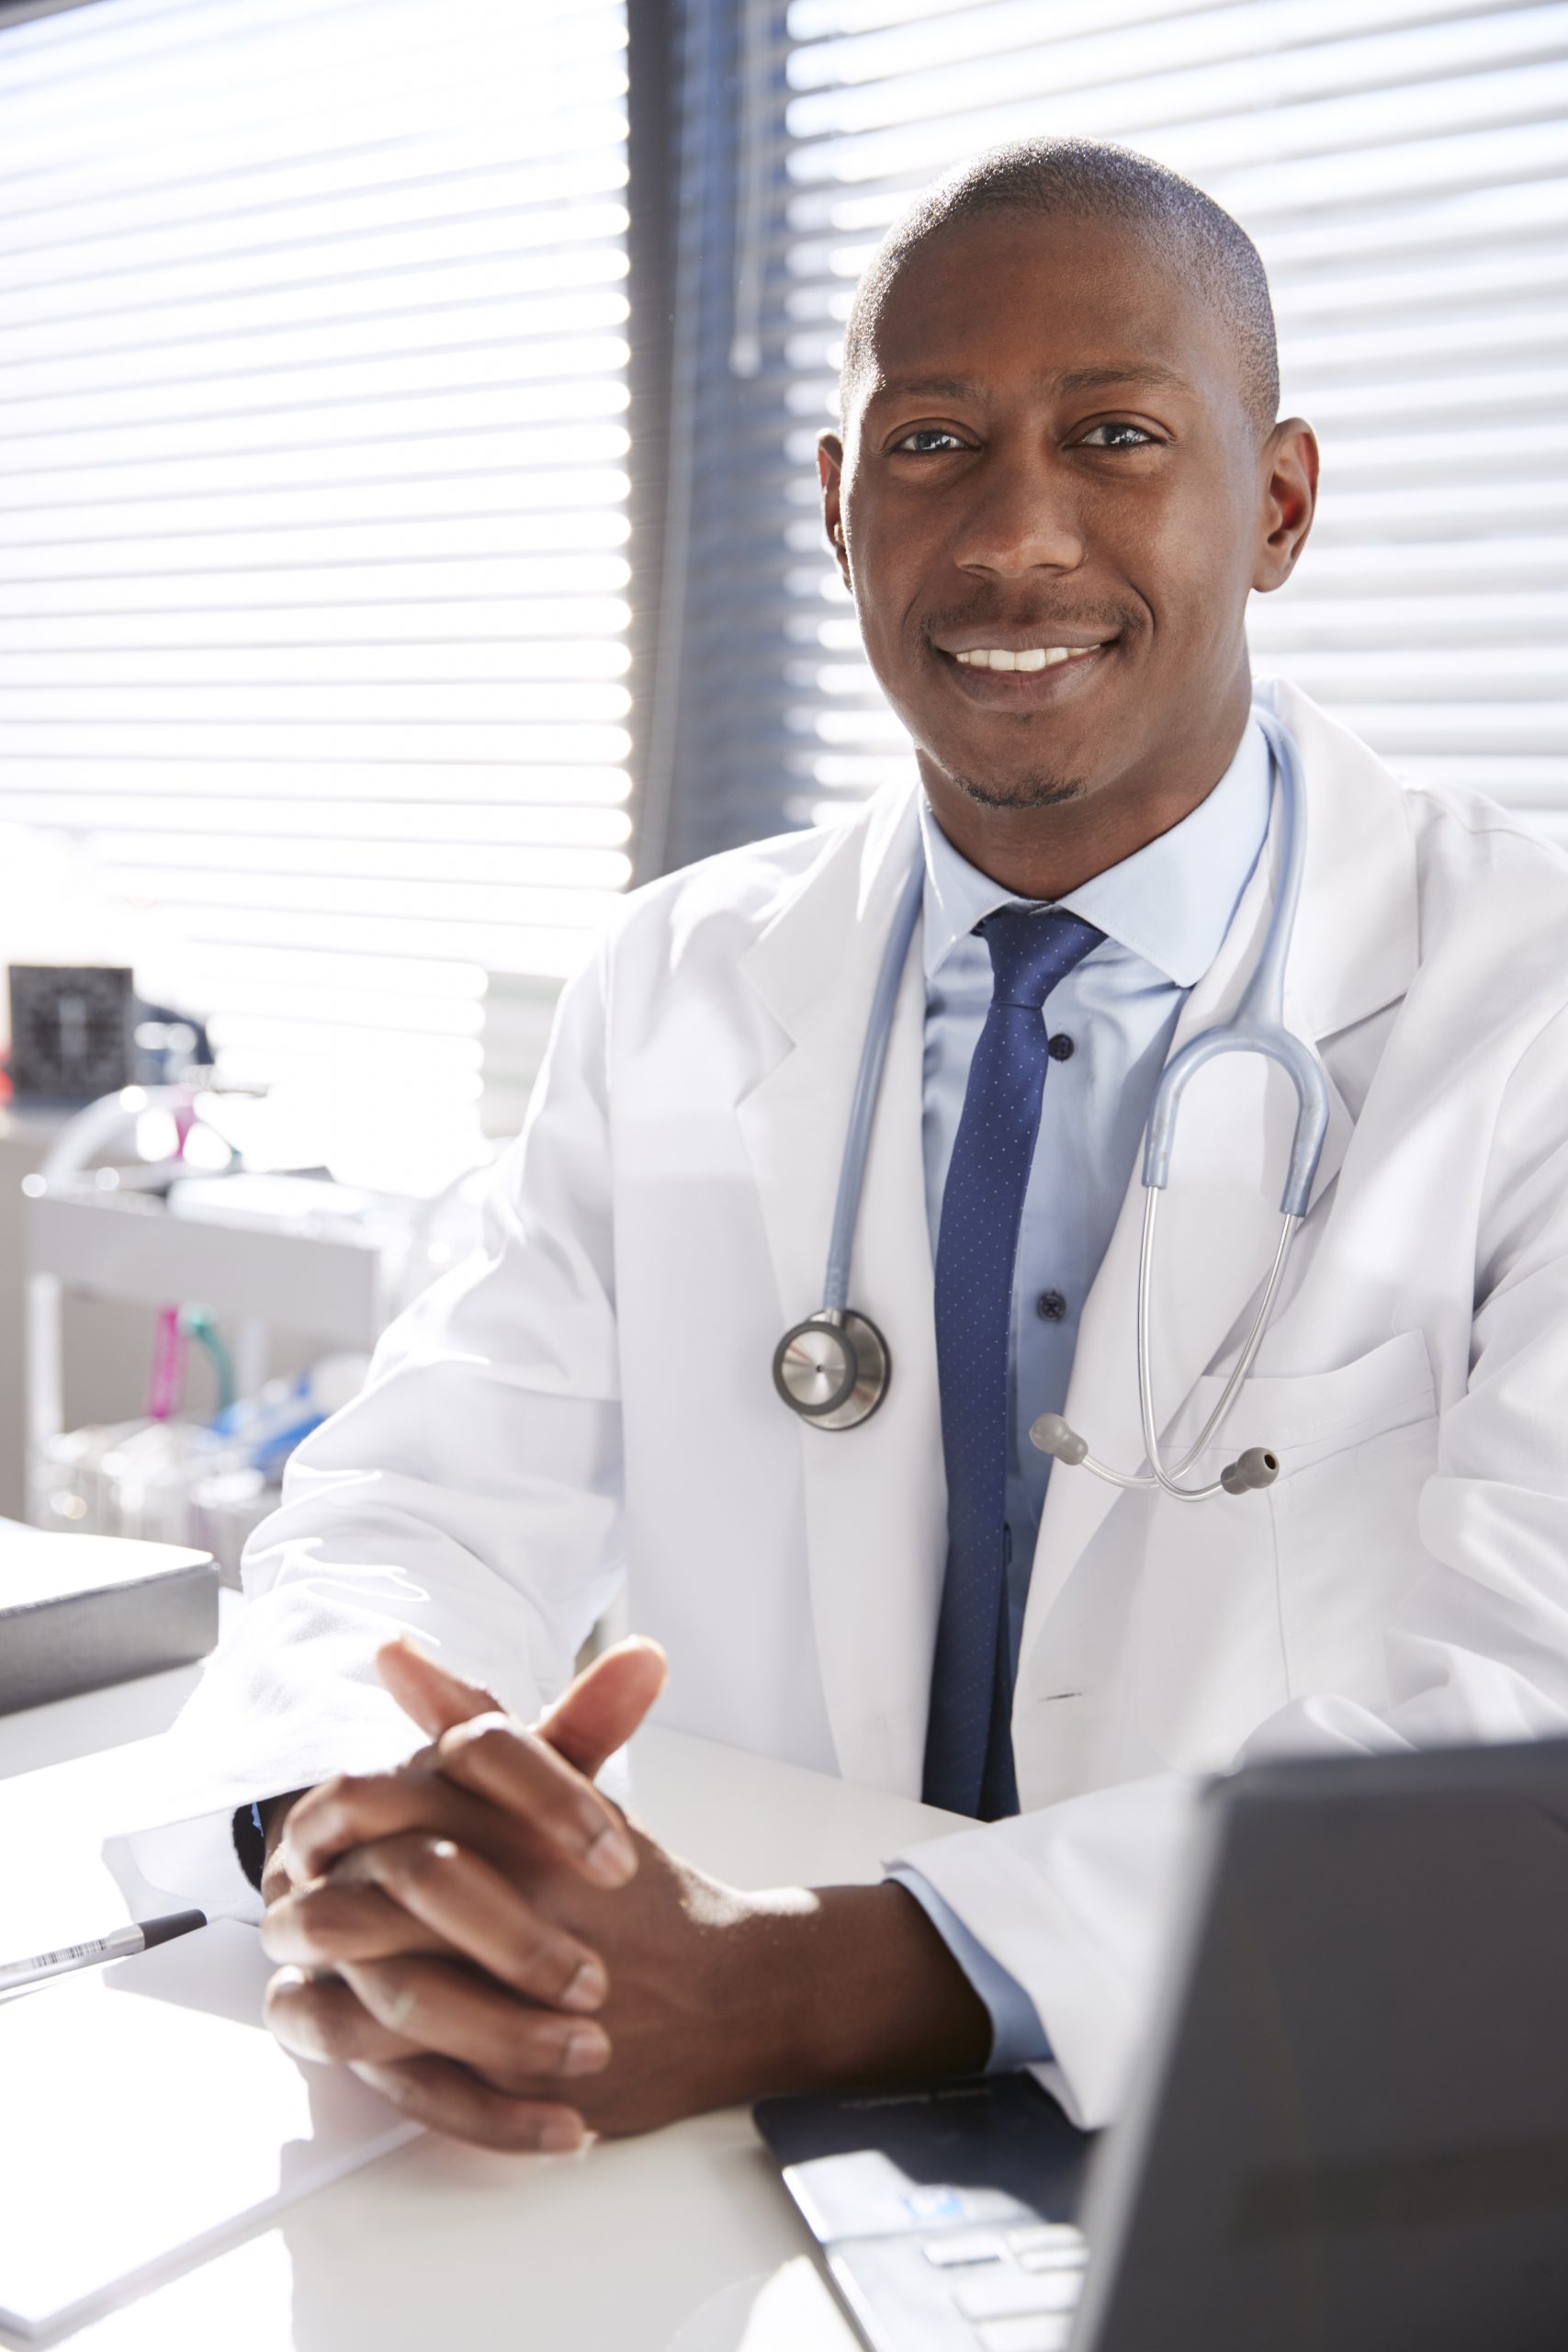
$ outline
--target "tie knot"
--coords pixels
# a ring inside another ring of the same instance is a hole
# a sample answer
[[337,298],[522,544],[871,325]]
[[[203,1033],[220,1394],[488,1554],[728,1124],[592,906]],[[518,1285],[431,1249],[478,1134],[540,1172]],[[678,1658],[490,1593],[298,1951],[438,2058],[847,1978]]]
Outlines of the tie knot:
[[998,910],[977,927],[989,951],[993,971],[993,1004],[1014,1004],[1039,1011],[1053,989],[1104,937],[1103,933],[1081,917],[1061,907],[1037,910],[1014,907]]

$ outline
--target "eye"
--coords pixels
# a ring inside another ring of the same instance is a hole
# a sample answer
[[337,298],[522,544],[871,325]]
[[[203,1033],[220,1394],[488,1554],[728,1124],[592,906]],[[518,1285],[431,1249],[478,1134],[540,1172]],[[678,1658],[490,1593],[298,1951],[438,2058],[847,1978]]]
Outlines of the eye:
[[892,451],[898,454],[929,455],[948,454],[965,447],[958,435],[946,428],[917,427],[892,445]]
[[1125,420],[1114,420],[1097,424],[1083,435],[1078,446],[1122,449],[1154,445],[1156,436],[1144,428]]

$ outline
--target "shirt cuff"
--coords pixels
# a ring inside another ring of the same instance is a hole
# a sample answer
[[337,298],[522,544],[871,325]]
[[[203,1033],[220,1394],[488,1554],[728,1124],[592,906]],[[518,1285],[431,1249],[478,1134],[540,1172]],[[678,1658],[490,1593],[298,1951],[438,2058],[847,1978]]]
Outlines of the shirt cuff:
[[209,1918],[225,1917],[258,1922],[264,1914],[259,1891],[244,1871],[235,1846],[232,1812],[225,1812],[131,1833],[123,1841],[136,1868],[152,1886],[182,1897],[205,1911]]
[[1017,1980],[990,1954],[919,1871],[904,1863],[892,1869],[886,1876],[905,1888],[920,1905],[988,2013],[994,2032],[987,2073],[1007,2072],[1051,2061],[1051,2045],[1032,1999]]

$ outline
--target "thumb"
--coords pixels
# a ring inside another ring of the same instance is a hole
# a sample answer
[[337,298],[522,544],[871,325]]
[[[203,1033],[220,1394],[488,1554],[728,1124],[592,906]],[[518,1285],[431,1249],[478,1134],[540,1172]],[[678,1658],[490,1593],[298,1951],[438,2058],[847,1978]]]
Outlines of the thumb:
[[437,1663],[407,1635],[398,1635],[378,1650],[376,1661],[380,1677],[395,1701],[433,1742],[457,1724],[484,1714],[505,1712],[495,1698],[481,1686],[463,1679]]
[[631,1736],[662,1690],[669,1671],[665,1654],[659,1645],[647,1637],[633,1636],[617,1644],[594,1659],[543,1716],[536,1728],[542,1738],[588,1779],[594,1778],[609,1756]]

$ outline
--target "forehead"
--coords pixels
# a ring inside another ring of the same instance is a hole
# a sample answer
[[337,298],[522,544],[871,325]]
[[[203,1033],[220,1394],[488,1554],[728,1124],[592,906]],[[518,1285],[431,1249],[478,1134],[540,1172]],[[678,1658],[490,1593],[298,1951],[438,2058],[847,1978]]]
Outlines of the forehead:
[[854,390],[857,405],[906,383],[951,380],[1002,387],[1118,369],[1206,395],[1237,375],[1235,347],[1209,301],[1170,247],[1134,223],[1009,211],[991,214],[939,230],[906,257],[870,318]]

